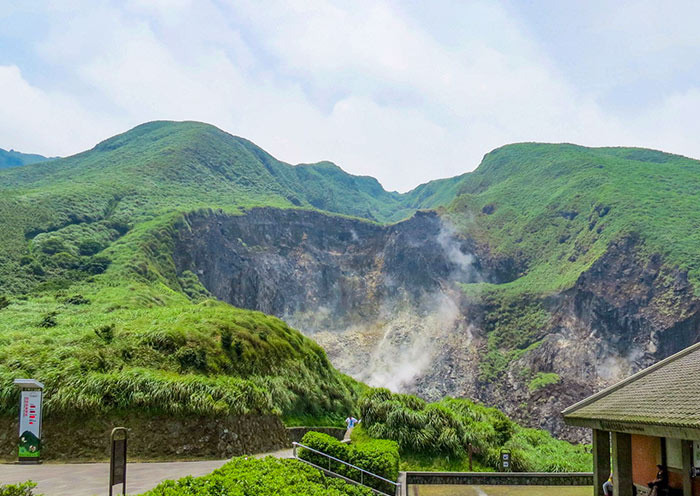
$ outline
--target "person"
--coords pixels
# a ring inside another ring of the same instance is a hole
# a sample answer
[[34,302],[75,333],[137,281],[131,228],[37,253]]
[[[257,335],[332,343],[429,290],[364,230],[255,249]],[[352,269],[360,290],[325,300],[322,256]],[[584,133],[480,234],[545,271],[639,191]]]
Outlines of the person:
[[350,429],[352,426],[352,417],[350,416],[346,418],[345,421],[347,429]]
[[652,489],[650,496],[658,496],[661,489],[664,489],[668,487],[668,474],[666,469],[663,465],[659,464],[657,465],[658,471],[656,477],[654,480],[648,483],[648,487]]
[[612,496],[613,494],[613,476],[612,471],[607,481],[603,483],[602,489],[605,496]]

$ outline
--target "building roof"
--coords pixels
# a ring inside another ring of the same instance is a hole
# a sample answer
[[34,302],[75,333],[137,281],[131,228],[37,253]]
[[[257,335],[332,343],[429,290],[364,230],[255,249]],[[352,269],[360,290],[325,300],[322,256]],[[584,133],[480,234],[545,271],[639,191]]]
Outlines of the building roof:
[[627,424],[635,424],[700,429],[700,342],[636,374],[573,405],[562,412],[566,421],[582,420],[623,422]]

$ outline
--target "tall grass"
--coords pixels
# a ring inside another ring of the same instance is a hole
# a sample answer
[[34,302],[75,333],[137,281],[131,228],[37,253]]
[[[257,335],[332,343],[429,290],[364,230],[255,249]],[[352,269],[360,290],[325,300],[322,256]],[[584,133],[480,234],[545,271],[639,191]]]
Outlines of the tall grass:
[[[385,389],[371,389],[362,396],[359,402],[362,418],[361,429],[373,438],[388,439],[398,442],[403,457],[431,467],[433,458],[445,458],[448,464],[457,460],[462,465],[466,464],[470,444],[477,464],[485,469],[498,467],[501,448],[511,449],[514,470],[551,472],[566,471],[587,471],[591,469],[592,460],[588,446],[576,445],[557,440],[545,431],[524,428],[515,423],[499,410],[485,407],[463,399],[446,398],[436,403],[428,403],[414,396],[392,393]],[[413,469],[426,468],[413,465]]]

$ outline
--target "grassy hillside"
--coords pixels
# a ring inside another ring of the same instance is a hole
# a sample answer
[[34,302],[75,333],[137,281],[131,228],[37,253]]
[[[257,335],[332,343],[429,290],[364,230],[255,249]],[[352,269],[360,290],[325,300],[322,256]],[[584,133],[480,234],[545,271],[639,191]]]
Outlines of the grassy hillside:
[[52,159],[36,154],[27,154],[11,150],[7,151],[3,149],[0,149],[0,169],[20,166],[35,163],[44,162]]
[[482,301],[487,311],[483,329],[489,334],[487,354],[480,364],[480,378],[483,383],[494,383],[512,361],[538,346],[547,331],[551,316],[542,303],[547,296],[572,287],[580,275],[605,253],[611,244],[627,237],[636,238],[638,255],[649,260],[654,255],[668,267],[686,271],[697,296],[700,290],[700,210],[696,206],[700,200],[700,162],[680,156],[639,148],[587,148],[575,145],[523,143],[505,146],[486,155],[477,170],[462,177],[457,187],[459,195],[446,210],[446,214],[460,230],[472,237],[494,257],[514,260],[519,272],[512,281],[501,285],[483,284],[465,285],[463,290]]
[[193,273],[176,274],[172,257],[174,231],[184,228],[183,213],[199,209],[222,209],[235,215],[254,205],[314,209],[382,221],[408,216],[424,202],[436,201],[432,191],[404,206],[405,196],[384,191],[374,178],[351,176],[329,162],[296,166],[282,163],[248,141],[202,123],[151,122],[107,140],[76,156],[0,171],[0,216],[3,233],[0,243],[0,411],[13,415],[18,397],[10,379],[31,375],[47,384],[47,414],[120,413],[128,410],[173,415],[189,414],[210,415],[253,413],[278,413],[289,423],[339,423],[353,408],[361,385],[334,370],[320,347],[279,320],[259,313],[237,309],[212,299]]
[[462,178],[458,187],[461,194],[448,209],[452,218],[461,228],[488,245],[494,254],[513,257],[522,263],[522,275],[511,285],[534,292],[544,293],[570,287],[579,275],[604,253],[610,242],[630,234],[638,234],[648,253],[658,253],[669,263],[687,271],[696,288],[700,288],[700,259],[697,248],[700,237],[700,210],[696,206],[700,200],[700,161],[651,150],[632,148],[589,148],[573,145],[537,144],[525,143],[505,146],[487,154],[478,169]]
[[427,403],[414,395],[394,394],[385,389],[373,389],[366,392],[360,400],[362,422],[353,434],[353,442],[360,445],[374,438],[395,440],[399,444],[403,470],[437,470],[468,471],[468,445],[472,446],[475,470],[497,471],[501,448],[511,449],[513,470],[550,472],[571,471],[588,471],[592,468],[589,447],[556,440],[546,431],[524,428],[512,421],[499,410],[487,407],[462,399],[446,398],[436,403]]

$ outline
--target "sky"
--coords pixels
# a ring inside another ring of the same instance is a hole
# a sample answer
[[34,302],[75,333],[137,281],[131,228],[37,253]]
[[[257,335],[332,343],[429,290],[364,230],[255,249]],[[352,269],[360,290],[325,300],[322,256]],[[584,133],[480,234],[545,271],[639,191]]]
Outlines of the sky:
[[0,0],[0,147],[51,156],[75,154],[146,121],[162,119],[204,121],[251,140],[281,160],[294,164],[331,160],[350,173],[376,177],[388,190],[406,191],[428,180],[460,174],[475,169],[486,152],[505,144],[524,141],[571,142],[589,146],[642,146],[700,158],[700,3],[693,1],[571,1],[321,0],[90,0],[30,1]]

